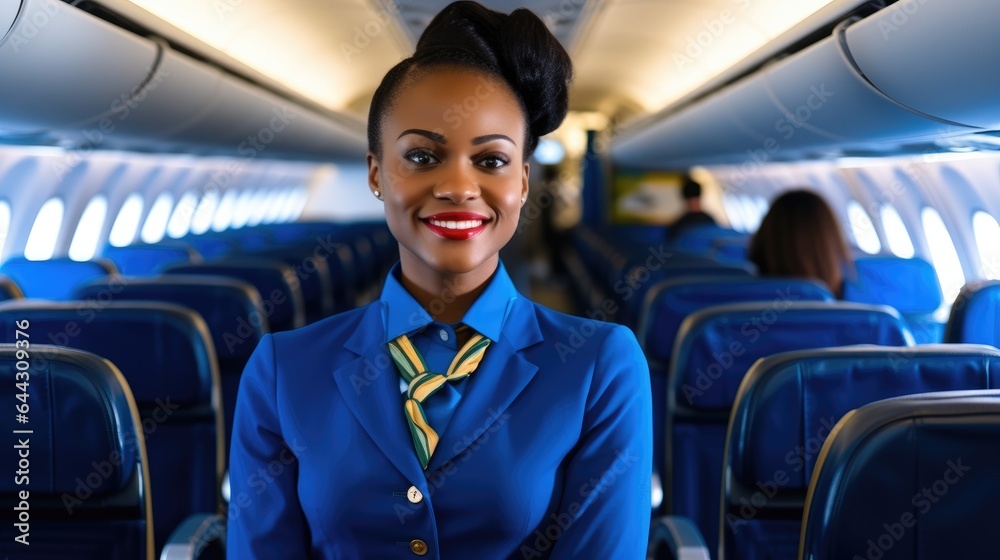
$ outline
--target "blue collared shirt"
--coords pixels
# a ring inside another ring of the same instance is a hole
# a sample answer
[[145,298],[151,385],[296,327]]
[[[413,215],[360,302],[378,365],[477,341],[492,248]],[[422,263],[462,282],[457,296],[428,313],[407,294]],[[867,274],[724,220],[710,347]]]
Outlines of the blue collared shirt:
[[[445,373],[459,349],[456,340],[455,330],[461,323],[495,342],[499,340],[501,331],[518,293],[501,261],[485,289],[467,311],[460,322],[453,325],[434,321],[430,315],[402,285],[400,265],[398,261],[387,276],[380,297],[386,344],[402,334],[407,334],[413,344],[422,355],[428,367],[433,372]],[[423,403],[424,411],[431,425],[439,434],[443,433],[459,400],[464,393],[466,385],[476,376],[474,372],[469,378],[447,384]],[[431,303],[432,310],[435,305],[446,306],[453,294],[447,285],[439,300]],[[400,377],[400,392],[406,392],[407,383]]]

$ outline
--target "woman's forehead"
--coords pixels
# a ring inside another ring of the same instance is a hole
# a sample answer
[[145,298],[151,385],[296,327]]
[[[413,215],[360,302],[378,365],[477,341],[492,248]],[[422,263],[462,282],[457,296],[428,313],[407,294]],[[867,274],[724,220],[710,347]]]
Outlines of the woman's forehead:
[[385,129],[388,134],[386,140],[394,141],[402,131],[410,129],[430,130],[447,138],[471,138],[489,134],[503,134],[511,137],[520,144],[524,136],[524,116],[518,101],[507,85],[500,80],[485,73],[457,68],[443,67],[421,71],[401,85],[391,109],[386,116]]

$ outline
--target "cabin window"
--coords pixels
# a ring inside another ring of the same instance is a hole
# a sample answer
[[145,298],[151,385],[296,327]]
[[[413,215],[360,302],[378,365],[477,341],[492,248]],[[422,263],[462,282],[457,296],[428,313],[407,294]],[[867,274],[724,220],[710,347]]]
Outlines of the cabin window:
[[944,297],[945,304],[949,305],[954,301],[965,282],[965,277],[957,251],[950,235],[942,219],[937,211],[929,207],[925,207],[922,211],[921,216],[924,232],[930,251],[931,259],[939,279]]
[[280,211],[282,210],[282,205],[285,195],[285,190],[274,190],[269,193],[265,201],[266,210],[261,223],[268,224],[272,224],[278,219]]
[[296,221],[300,217],[306,206],[309,197],[306,187],[299,187],[294,191],[289,204],[289,212],[285,221]]
[[294,188],[289,188],[285,190],[281,203],[281,210],[279,213],[277,221],[283,223],[294,221],[295,217],[293,215],[296,209],[297,201],[297,190]]
[[754,233],[759,227],[762,216],[759,214],[757,206],[752,197],[748,196],[740,196],[740,204],[743,210],[744,224],[748,233]]
[[238,229],[243,227],[247,224],[251,211],[254,194],[253,190],[248,189],[240,192],[235,204],[235,208],[233,214],[229,227],[234,229]]
[[120,209],[112,228],[109,238],[110,245],[118,247],[129,245],[134,240],[140,221],[143,208],[143,198],[141,194],[137,193],[132,193],[127,198]]
[[189,230],[191,234],[199,235],[208,231],[212,224],[212,218],[217,206],[219,197],[217,191],[213,189],[206,192],[202,197],[194,213]]
[[911,238],[905,225],[896,209],[892,205],[884,204],[880,208],[880,217],[887,239],[888,245],[890,250],[895,256],[903,258],[912,258],[915,253],[914,247]]
[[0,251],[5,247],[5,243],[9,233],[11,218],[11,209],[9,203],[5,201],[0,201]]
[[166,227],[166,234],[173,239],[177,239],[186,235],[189,231],[198,202],[197,194],[193,191],[189,191],[183,195],[174,208]]
[[239,193],[234,190],[227,190],[222,197],[214,214],[212,222],[212,230],[216,232],[220,232],[229,228],[233,218],[234,210],[237,197]]
[[973,217],[973,228],[976,244],[979,252],[983,277],[991,280],[1000,279],[1000,247],[997,242],[1000,238],[1000,226],[995,218],[987,212],[977,211]]
[[69,257],[76,261],[87,261],[94,257],[97,251],[101,233],[107,212],[107,199],[103,196],[97,196],[88,203],[79,221],[69,249]]
[[256,192],[253,196],[250,203],[250,210],[246,225],[249,226],[255,226],[261,223],[267,211],[267,204],[272,191],[261,189]]
[[173,204],[173,198],[170,193],[164,192],[159,195],[154,202],[140,232],[140,238],[145,243],[157,243],[163,238],[171,211]]
[[742,213],[742,209],[736,196],[728,194],[724,194],[722,199],[723,207],[731,228],[740,232],[745,232],[746,228]]
[[873,223],[870,217],[860,203],[855,200],[850,200],[847,204],[848,218],[852,233],[858,248],[867,253],[872,255],[880,253],[881,248],[881,243],[879,239]]
[[24,253],[26,259],[36,261],[49,259],[53,256],[61,227],[64,211],[64,204],[60,198],[51,198],[43,204],[36,217],[30,231]]

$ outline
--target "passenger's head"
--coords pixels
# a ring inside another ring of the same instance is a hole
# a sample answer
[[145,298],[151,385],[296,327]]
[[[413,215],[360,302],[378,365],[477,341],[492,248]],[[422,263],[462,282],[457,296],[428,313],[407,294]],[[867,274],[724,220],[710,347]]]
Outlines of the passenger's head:
[[[485,264],[492,267],[498,252],[513,236],[528,187],[528,159],[541,136],[555,130],[566,116],[572,67],[567,53],[538,17],[524,8],[507,15],[471,2],[454,2],[435,17],[419,39],[414,55],[391,68],[373,96],[368,123],[370,189],[384,201],[387,223],[401,246],[401,260],[415,258],[441,273],[465,273]],[[453,237],[469,236],[468,240],[449,239],[435,224],[450,229]]]
[[843,281],[843,267],[850,262],[850,256],[840,227],[831,209],[820,196],[804,189],[784,193],[774,201],[751,242],[748,255],[763,275],[810,278],[824,282],[836,296],[842,295]]
[[702,193],[702,188],[700,184],[692,179],[690,176],[685,176],[683,180],[681,191],[682,197],[689,210],[696,211],[701,209],[700,205]]
[[685,177],[682,187],[682,197],[686,200],[701,198],[702,193],[702,188],[700,184],[689,177]]

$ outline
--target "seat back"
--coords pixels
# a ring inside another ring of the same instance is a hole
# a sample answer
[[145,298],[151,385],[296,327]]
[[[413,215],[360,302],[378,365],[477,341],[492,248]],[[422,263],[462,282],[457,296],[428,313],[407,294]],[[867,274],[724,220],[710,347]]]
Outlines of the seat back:
[[673,248],[682,251],[707,255],[711,252],[714,242],[719,239],[730,238],[746,239],[746,234],[738,232],[734,230],[714,225],[709,224],[692,227],[672,241]]
[[23,299],[24,295],[19,286],[10,278],[6,276],[0,275],[0,301]]
[[934,318],[934,314],[942,304],[943,296],[935,270],[931,264],[920,258],[907,259],[887,256],[867,256],[854,260],[856,276],[845,280],[844,289],[844,300],[862,303],[888,305],[897,309],[908,323],[917,343],[927,343],[942,342],[943,324]]
[[75,261],[69,258],[57,258],[41,261],[31,261],[22,256],[9,258],[0,268],[0,273],[7,275],[20,287],[25,297],[37,299],[64,300],[72,299],[73,292],[79,286],[91,280],[118,274],[117,269],[111,261],[100,259],[88,261]]
[[[137,407],[125,380],[112,363],[88,352],[33,343],[26,348],[8,344],[0,345],[0,399],[21,408],[25,422],[16,424],[6,440],[12,461],[11,475],[0,480],[0,502],[18,520],[0,525],[0,554],[11,557],[100,559],[113,558],[153,559],[152,519],[145,450]],[[18,330],[28,337],[42,335],[29,321],[19,323]],[[17,335],[19,341],[35,339]],[[25,472],[16,475],[14,466]]]
[[667,399],[667,376],[673,349],[681,323],[688,315],[712,306],[726,303],[755,301],[776,302],[833,301],[833,296],[823,285],[809,280],[773,278],[694,276],[665,281],[651,288],[644,303],[638,338],[649,363],[653,398],[654,438],[654,463],[659,469],[663,466]]
[[928,558],[996,558],[996,474],[1000,469],[1000,390],[927,393],[875,402],[851,412],[838,423],[822,449],[809,486],[799,558],[808,559],[839,558],[874,558],[914,560]]
[[742,558],[756,550],[768,550],[774,559],[796,559],[805,494],[823,443],[835,425],[848,411],[881,399],[924,392],[996,388],[1000,380],[1000,350],[986,345],[932,345],[907,347],[858,346],[789,352],[761,359],[748,372],[740,388],[730,420],[725,458],[721,545],[724,558]]
[[299,281],[291,267],[276,259],[256,257],[228,257],[208,263],[174,265],[168,266],[162,271],[167,275],[217,275],[242,280],[254,286],[261,296],[271,333],[294,329],[305,325],[305,307]]
[[[256,255],[277,260],[289,266],[299,281],[305,310],[305,320],[307,324],[314,322],[333,314],[335,307],[333,279],[330,274],[330,266],[325,256],[320,252],[303,248],[300,245],[269,250]],[[333,256],[328,258],[337,258]]]
[[1000,345],[1000,280],[972,282],[963,287],[952,307],[944,337],[945,342],[959,342]]
[[707,308],[687,317],[679,331],[668,376],[668,401],[666,419],[665,474],[665,502],[669,512],[691,517],[703,532],[707,542],[717,542],[723,458],[729,413],[742,377],[758,358],[791,350],[860,344],[913,345],[912,336],[897,311],[889,307],[839,302],[804,303],[775,300],[767,302],[737,303]]
[[138,244],[121,247],[109,245],[103,249],[102,255],[114,262],[121,274],[132,276],[146,276],[160,273],[164,267],[174,264],[197,263],[202,261],[201,255],[191,246],[186,243],[174,242],[160,242],[155,244]]
[[14,344],[17,322],[27,320],[35,331],[43,334],[44,342],[91,352],[111,361],[117,366],[128,383],[138,407],[146,442],[153,493],[159,497],[153,508],[155,547],[160,551],[171,530],[192,513],[215,513],[219,507],[219,495],[225,454],[222,439],[222,409],[217,361],[207,326],[199,314],[187,308],[162,302],[110,302],[96,312],[88,313],[80,302],[44,302],[27,300],[0,304],[0,341]]
[[616,294],[620,294],[623,301],[623,321],[638,331],[648,292],[663,282],[688,277],[705,276],[739,278],[744,279],[752,277],[752,269],[748,266],[720,263],[716,261],[680,254],[674,254],[662,262],[649,261],[632,266],[624,276],[616,281],[613,289]]
[[741,237],[724,237],[718,238],[712,241],[711,256],[716,260],[723,262],[744,262],[748,260],[748,247],[750,240],[750,236],[745,236]]
[[208,327],[216,354],[222,393],[224,428],[224,449],[228,452],[240,376],[250,356],[263,335],[269,332],[268,319],[258,292],[252,285],[239,280],[212,276],[164,275],[155,277],[121,277],[90,282],[76,291],[76,299],[86,300],[83,309],[96,314],[110,301],[147,300],[174,303],[191,309],[201,315]]

